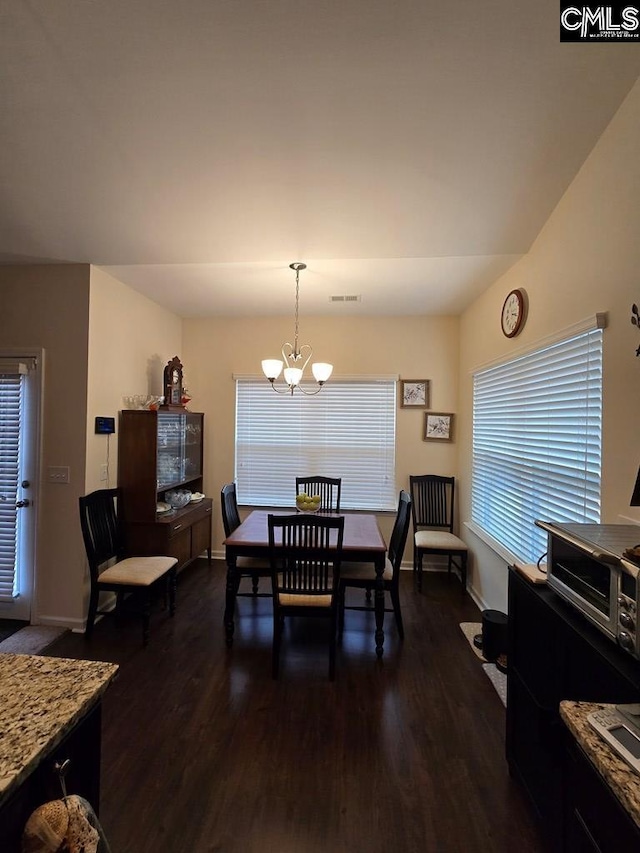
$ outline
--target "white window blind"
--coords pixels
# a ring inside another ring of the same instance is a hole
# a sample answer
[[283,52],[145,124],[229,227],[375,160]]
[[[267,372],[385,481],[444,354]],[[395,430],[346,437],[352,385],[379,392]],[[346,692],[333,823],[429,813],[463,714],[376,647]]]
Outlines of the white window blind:
[[16,583],[17,574],[16,569],[19,518],[16,506],[20,467],[20,446],[21,426],[24,394],[24,376],[27,372],[27,365],[18,362],[13,363],[2,360],[0,364],[0,601],[12,601],[17,594]]
[[473,430],[472,520],[515,556],[528,562],[535,562],[546,552],[546,535],[533,524],[536,519],[564,522],[600,522],[600,506],[602,379],[602,331],[598,328],[577,335],[511,361],[477,373],[474,377]]
[[236,416],[236,483],[239,502],[245,505],[294,507],[296,476],[319,475],[342,478],[341,509],[392,510],[396,509],[395,478],[395,417],[396,383],[393,379],[330,381],[317,396],[277,395],[264,379],[239,379],[237,383]]

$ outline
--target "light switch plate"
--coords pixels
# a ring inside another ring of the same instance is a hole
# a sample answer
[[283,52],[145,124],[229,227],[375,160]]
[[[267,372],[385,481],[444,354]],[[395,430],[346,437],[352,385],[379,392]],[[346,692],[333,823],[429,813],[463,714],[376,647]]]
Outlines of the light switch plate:
[[68,484],[70,481],[70,471],[69,466],[49,466],[47,470],[47,479],[49,483],[64,484]]

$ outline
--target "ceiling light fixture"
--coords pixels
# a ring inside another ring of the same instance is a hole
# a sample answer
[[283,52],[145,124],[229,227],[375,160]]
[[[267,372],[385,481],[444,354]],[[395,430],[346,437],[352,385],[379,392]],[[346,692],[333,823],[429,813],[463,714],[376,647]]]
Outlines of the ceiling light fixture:
[[[309,362],[313,351],[311,345],[305,344],[299,347],[298,339],[299,317],[299,271],[306,269],[306,264],[299,262],[288,265],[296,272],[295,319],[295,332],[293,345],[288,342],[284,343],[281,350],[282,359],[266,359],[262,361],[262,368],[274,391],[278,393],[288,393],[292,395],[296,389],[307,395],[318,394],[325,382],[330,378],[333,369],[333,364],[314,362],[311,367],[313,375],[319,387],[313,391],[305,390],[301,385],[305,368]],[[286,387],[279,388],[274,384],[282,371]]]

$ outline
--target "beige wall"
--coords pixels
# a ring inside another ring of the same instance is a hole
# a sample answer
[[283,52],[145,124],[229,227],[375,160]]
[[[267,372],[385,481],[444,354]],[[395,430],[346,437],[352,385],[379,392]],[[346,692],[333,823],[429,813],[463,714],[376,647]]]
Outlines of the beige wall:
[[[82,548],[78,519],[78,496],[84,492],[85,469],[87,367],[89,298],[89,265],[62,265],[0,266],[0,292],[2,296],[2,310],[0,314],[0,339],[5,346],[44,347],[44,399],[41,413],[42,455],[37,497],[36,589],[32,617],[33,621],[77,625],[82,619],[82,591],[78,569]],[[49,466],[69,466],[70,484],[49,484],[45,475]]]
[[[144,395],[163,395],[163,368],[174,355],[180,355],[182,347],[182,319],[115,279],[100,269],[91,267],[91,280],[89,328],[89,356],[86,422],[87,437],[86,478],[86,492],[108,485],[100,479],[101,467],[108,464],[110,487],[117,485],[117,445],[118,413],[123,408],[123,396]],[[110,437],[108,449],[106,436],[95,434],[95,416],[115,417],[117,435]]]
[[[431,381],[431,407],[437,411],[456,412],[458,371],[458,319],[451,317],[346,318],[303,317],[300,322],[300,339],[313,345],[315,358],[333,363],[336,375],[396,374],[405,379],[427,378]],[[183,362],[193,398],[190,409],[205,412],[205,492],[217,501],[221,487],[234,478],[235,386],[232,374],[261,375],[260,360],[278,353],[280,345],[293,335],[293,317],[272,318],[229,318],[186,320],[184,326]],[[440,444],[422,441],[423,411],[397,409],[397,430],[396,491],[408,487],[409,473],[456,474],[457,442]],[[223,536],[220,515],[216,510],[214,526],[214,550],[221,552]],[[393,518],[381,518],[381,528],[388,536]],[[412,558],[408,548],[404,559]]]
[[[467,310],[461,319],[460,380],[460,428],[459,437],[462,519],[470,519],[472,408],[472,369],[488,361],[514,354],[520,348],[529,346],[597,312],[608,312],[609,324],[604,336],[604,400],[602,478],[602,522],[621,522],[624,516],[640,522],[640,511],[628,506],[640,459],[640,440],[638,430],[640,419],[640,360],[634,353],[640,342],[640,332],[630,324],[632,302],[640,302],[640,93],[640,83],[637,83],[537,238],[528,254]],[[506,563],[469,531],[463,533],[473,552],[471,581],[478,597],[486,606],[506,610]],[[529,314],[525,329],[511,342],[501,335],[499,320],[501,307],[507,293],[516,286],[526,289],[529,301]]]

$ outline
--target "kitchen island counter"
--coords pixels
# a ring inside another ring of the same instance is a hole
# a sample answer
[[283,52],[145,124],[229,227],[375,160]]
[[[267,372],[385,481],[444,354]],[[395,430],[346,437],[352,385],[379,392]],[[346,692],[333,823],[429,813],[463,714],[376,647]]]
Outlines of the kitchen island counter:
[[27,655],[0,654],[0,829],[15,829],[23,819],[25,810],[38,806],[44,796],[61,796],[60,785],[49,763],[69,757],[71,766],[69,778],[78,790],[69,790],[69,793],[83,793],[84,781],[90,780],[89,793],[99,796],[100,708],[101,697],[118,670],[118,666],[110,663]]
[[[568,701],[561,701],[559,713],[577,749],[569,742],[565,768],[566,824],[564,849],[568,851],[594,849],[603,851],[640,850],[640,777],[591,726],[587,718],[590,712],[616,707],[610,704]],[[584,846],[588,840],[592,847]]]

